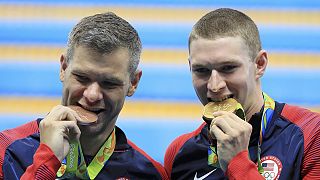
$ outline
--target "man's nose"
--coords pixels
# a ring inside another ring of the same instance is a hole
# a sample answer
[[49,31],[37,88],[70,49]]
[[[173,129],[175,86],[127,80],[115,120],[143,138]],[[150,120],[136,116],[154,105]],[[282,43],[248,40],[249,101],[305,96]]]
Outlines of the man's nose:
[[94,103],[102,99],[103,97],[103,93],[102,95],[101,89],[98,83],[96,82],[94,82],[88,86],[84,92],[83,95],[88,102],[90,103]]
[[213,92],[216,93],[225,88],[226,84],[226,83],[221,75],[216,70],[212,70],[211,75],[208,82],[207,86],[208,90]]

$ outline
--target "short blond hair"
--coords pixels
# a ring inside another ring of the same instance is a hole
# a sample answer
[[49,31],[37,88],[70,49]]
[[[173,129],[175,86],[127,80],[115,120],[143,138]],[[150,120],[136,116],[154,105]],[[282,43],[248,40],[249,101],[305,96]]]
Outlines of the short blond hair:
[[253,60],[261,49],[261,44],[259,32],[257,27],[253,20],[242,12],[233,9],[227,8],[221,8],[210,12],[205,15],[194,25],[189,37],[189,41],[188,45],[190,50],[190,43],[194,40],[201,38],[212,40],[219,38],[226,37],[235,37],[240,36],[245,42],[249,49],[250,56]]

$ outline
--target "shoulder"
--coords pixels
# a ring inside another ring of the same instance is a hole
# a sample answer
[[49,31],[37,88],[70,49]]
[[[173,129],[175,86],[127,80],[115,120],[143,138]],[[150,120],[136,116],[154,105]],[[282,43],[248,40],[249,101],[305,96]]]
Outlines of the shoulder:
[[[281,116],[299,127],[302,131],[305,138],[311,137],[315,135],[316,135],[320,136],[320,114],[301,107],[285,104],[281,113]],[[310,139],[306,139],[304,140],[308,140]]]
[[171,143],[167,149],[166,154],[167,156],[169,152],[170,153],[175,153],[183,146],[185,142],[189,140],[191,138],[198,135],[199,134],[200,134],[203,128],[206,124],[204,123],[202,123],[197,129],[189,133],[184,134],[178,137]]
[[0,150],[1,156],[2,158],[4,154],[7,147],[17,140],[25,138],[33,134],[38,132],[38,122],[39,121],[35,120],[15,128],[6,130],[1,132],[0,133],[0,140],[1,146]]
[[206,123],[202,123],[197,129],[190,133],[184,134],[176,138],[169,146],[166,151],[165,155],[164,164],[166,170],[170,175],[172,168],[173,162],[176,156],[180,150],[187,141],[193,137],[194,137],[201,133],[202,129],[205,127]]
[[281,113],[281,115],[293,123],[298,125],[300,126],[304,125],[308,122],[309,123],[311,122],[319,126],[320,124],[318,124],[320,121],[320,114],[309,110],[298,106],[296,106],[285,104]]
[[301,107],[289,105],[285,105],[281,114],[281,116],[285,118],[298,126],[301,130],[303,134],[304,144],[303,142],[304,150],[304,154],[301,173],[303,178],[307,178],[314,179],[319,178],[320,166],[320,153],[319,155],[320,147],[320,114]]

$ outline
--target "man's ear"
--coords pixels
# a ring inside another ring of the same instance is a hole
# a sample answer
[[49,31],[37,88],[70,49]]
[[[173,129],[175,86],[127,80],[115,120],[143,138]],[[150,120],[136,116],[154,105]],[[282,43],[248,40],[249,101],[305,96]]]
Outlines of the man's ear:
[[267,54],[265,50],[260,50],[255,60],[256,72],[256,78],[259,79],[263,76],[266,70],[266,69],[268,62]]
[[134,77],[131,81],[130,86],[128,90],[127,95],[128,97],[132,96],[135,92],[138,86],[140,79],[142,75],[142,71],[138,69],[138,71],[137,69],[134,75]]
[[60,78],[61,83],[62,82],[64,81],[65,73],[66,70],[68,66],[68,64],[66,56],[63,54],[62,54],[60,58],[60,76],[59,74]]

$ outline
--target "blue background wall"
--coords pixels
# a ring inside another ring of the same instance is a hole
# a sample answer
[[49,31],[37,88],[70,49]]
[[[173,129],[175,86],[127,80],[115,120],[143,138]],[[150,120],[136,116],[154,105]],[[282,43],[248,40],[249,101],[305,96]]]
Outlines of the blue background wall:
[[69,31],[78,20],[85,16],[101,12],[113,11],[126,19],[136,27],[142,39],[144,49],[140,68],[144,71],[137,93],[130,98],[119,118],[117,125],[127,132],[128,137],[158,161],[163,162],[163,156],[166,148],[171,141],[180,134],[194,130],[201,122],[201,106],[193,90],[187,62],[187,38],[193,24],[203,15],[213,9],[220,7],[232,7],[248,13],[257,23],[260,30],[263,46],[269,53],[270,67],[263,79],[263,89],[275,99],[297,105],[301,105],[316,111],[320,111],[320,19],[320,2],[316,0],[286,0],[282,1],[272,0],[266,2],[249,0],[241,1],[222,0],[212,1],[206,0],[190,1],[169,0],[150,1],[146,0],[126,1],[119,1],[111,0],[104,2],[96,0],[79,0],[75,1],[49,0],[42,1],[2,0],[0,4],[0,130],[11,128],[38,117],[42,117],[50,110],[53,105],[58,104],[61,94],[61,85],[58,78],[59,68],[59,58],[64,49]]

